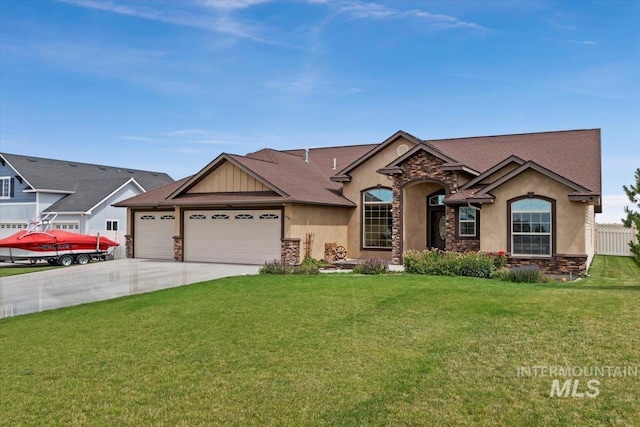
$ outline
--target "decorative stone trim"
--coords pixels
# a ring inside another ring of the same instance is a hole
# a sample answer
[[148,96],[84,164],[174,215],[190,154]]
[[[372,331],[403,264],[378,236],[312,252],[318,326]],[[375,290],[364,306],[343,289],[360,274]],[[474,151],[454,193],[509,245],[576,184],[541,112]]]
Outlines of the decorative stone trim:
[[288,265],[299,265],[301,261],[300,256],[301,238],[283,238],[281,241],[281,260],[283,264]]
[[123,236],[125,237],[125,250],[126,258],[133,258],[133,250],[134,246],[133,243],[134,243],[132,235],[127,234],[127,235]]
[[173,245],[173,249],[174,261],[178,261],[181,262],[184,260],[183,257],[183,241],[184,241],[183,237],[179,236],[173,236],[174,243]]
[[[403,163],[400,167],[402,174],[394,175],[393,185],[392,220],[392,262],[397,265],[402,263],[402,209],[402,192],[404,187],[411,182],[436,182],[445,187],[446,195],[458,190],[458,172],[442,170],[443,160],[431,154],[420,151]],[[447,224],[446,239],[446,249],[454,251],[479,251],[479,240],[456,239],[456,222],[455,207],[445,206],[445,212]]]
[[556,255],[550,258],[520,258],[507,256],[505,266],[509,268],[533,265],[537,266],[544,274],[570,274],[583,276],[587,274],[587,255]]

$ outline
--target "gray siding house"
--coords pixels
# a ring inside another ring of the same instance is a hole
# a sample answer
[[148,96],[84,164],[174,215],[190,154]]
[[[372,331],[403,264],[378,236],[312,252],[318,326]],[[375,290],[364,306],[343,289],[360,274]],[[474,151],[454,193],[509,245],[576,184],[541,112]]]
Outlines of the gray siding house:
[[51,229],[62,229],[84,234],[100,234],[123,243],[126,229],[126,209],[112,206],[116,203],[172,182],[172,178],[165,173],[67,161],[4,153],[0,153],[0,238],[4,238],[26,227],[28,222],[43,213],[58,213],[51,225]]

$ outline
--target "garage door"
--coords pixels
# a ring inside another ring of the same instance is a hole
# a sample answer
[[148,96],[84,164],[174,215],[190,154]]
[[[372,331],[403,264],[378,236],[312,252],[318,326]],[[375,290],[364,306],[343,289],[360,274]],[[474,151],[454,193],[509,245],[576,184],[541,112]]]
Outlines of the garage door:
[[184,226],[184,261],[213,262],[251,264],[262,264],[267,260],[280,259],[281,237],[281,210],[236,210],[208,211],[186,211]]
[[174,216],[173,212],[155,212],[135,212],[135,219],[134,254],[135,258],[163,259],[172,260],[173,256]]

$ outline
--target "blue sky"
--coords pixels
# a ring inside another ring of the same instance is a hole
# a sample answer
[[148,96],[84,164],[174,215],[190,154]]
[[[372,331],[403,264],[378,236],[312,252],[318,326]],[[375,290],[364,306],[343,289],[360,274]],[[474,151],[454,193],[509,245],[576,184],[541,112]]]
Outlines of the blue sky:
[[177,179],[195,173],[221,152],[242,154],[266,147],[280,149],[381,142],[400,128],[425,139],[587,128],[602,128],[604,211],[598,222],[619,221],[625,201],[621,186],[632,183],[634,171],[640,164],[640,1],[386,1],[350,1],[184,0],[162,1],[72,0],[1,0],[0,5],[0,149],[6,152],[163,171]]

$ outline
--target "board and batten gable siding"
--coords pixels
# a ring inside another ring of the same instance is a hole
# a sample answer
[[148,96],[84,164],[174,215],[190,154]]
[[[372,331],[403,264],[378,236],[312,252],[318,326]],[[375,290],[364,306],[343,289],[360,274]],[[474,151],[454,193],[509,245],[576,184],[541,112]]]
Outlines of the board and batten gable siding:
[[14,188],[13,197],[6,199],[0,199],[0,204],[15,203],[36,203],[36,197],[34,193],[26,193],[23,191],[29,187],[23,179],[21,183],[15,176],[19,175],[6,161],[4,166],[0,162],[0,177],[8,177],[13,178],[13,184]]
[[226,161],[214,170],[207,176],[191,188],[187,193],[205,193],[228,192],[248,192],[271,191],[270,188],[230,162]]

